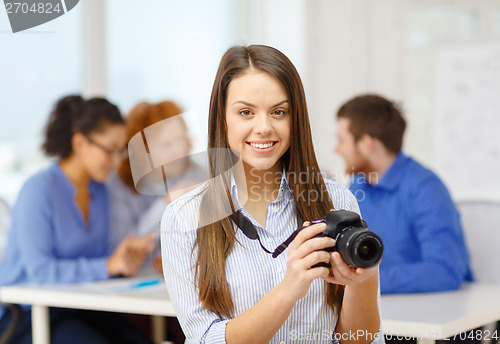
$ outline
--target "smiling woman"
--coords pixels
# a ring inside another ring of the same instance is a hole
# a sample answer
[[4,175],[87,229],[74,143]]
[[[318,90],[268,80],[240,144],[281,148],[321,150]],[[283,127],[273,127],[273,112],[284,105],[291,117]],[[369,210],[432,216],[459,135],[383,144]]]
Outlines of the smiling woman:
[[[273,259],[265,245],[281,242],[302,224],[300,219],[311,221],[322,218],[333,208],[360,212],[356,200],[346,188],[322,178],[314,153],[304,90],[299,76],[293,64],[279,51],[267,45],[235,46],[224,54],[214,81],[209,112],[209,159],[212,179],[197,190],[174,201],[166,208],[162,221],[162,259],[168,291],[188,342],[267,343],[291,342],[294,332],[304,334],[304,338],[315,337],[316,342],[332,343],[332,339],[356,333],[366,334],[353,340],[358,343],[367,343],[379,334],[380,318],[378,307],[378,267],[366,269],[349,267],[337,252],[329,253],[323,249],[335,246],[334,239],[315,237],[327,227],[317,223],[300,231],[284,254]],[[238,157],[243,164],[243,172],[231,169]],[[332,268],[315,265],[319,263],[330,263]],[[306,179],[289,178],[304,173]],[[318,339],[317,333],[328,334]]]

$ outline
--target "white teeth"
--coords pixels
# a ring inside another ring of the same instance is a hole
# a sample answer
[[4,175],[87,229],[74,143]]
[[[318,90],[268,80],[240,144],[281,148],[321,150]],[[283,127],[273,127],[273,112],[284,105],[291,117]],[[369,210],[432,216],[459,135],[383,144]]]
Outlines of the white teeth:
[[253,143],[254,142],[250,143],[251,146],[256,148],[265,149],[270,147],[273,146],[274,143],[267,143],[265,144]]

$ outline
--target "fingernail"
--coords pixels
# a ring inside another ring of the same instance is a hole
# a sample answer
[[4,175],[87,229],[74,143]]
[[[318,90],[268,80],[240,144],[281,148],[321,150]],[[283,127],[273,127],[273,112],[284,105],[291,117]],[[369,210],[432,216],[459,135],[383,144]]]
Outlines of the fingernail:
[[333,239],[330,239],[332,245],[335,245],[336,243],[337,242]]

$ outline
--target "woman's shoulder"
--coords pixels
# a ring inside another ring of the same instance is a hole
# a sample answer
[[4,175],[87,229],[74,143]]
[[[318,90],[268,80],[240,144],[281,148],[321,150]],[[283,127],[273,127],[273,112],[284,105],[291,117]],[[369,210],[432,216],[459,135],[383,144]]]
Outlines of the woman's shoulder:
[[174,226],[177,230],[189,231],[197,229],[199,217],[199,211],[202,200],[208,186],[208,182],[206,182],[168,204],[163,214],[161,222],[162,229],[167,229]]
[[125,184],[117,174],[114,170],[108,177],[104,183],[110,195],[110,196],[118,198],[126,196],[128,196],[133,193],[132,192]]
[[30,176],[25,182],[22,187],[21,192],[30,192],[28,193],[36,192],[40,192],[47,191],[51,190],[56,181],[56,176],[57,172],[56,169],[58,168],[56,164],[54,164]]
[[333,180],[324,178],[324,182],[326,187],[330,194],[338,195],[340,196],[344,196],[350,193],[350,192],[347,187]]
[[51,196],[58,185],[56,176],[57,172],[54,170],[58,167],[56,165],[52,165],[38,172],[37,172],[29,177],[23,184],[17,195],[13,210],[17,211],[20,209],[26,209],[36,205],[45,208],[49,207],[51,203]]
[[356,199],[350,190],[345,186],[333,180],[325,179],[325,185],[328,191],[335,209],[342,209],[354,211],[359,213],[359,207],[357,203]]

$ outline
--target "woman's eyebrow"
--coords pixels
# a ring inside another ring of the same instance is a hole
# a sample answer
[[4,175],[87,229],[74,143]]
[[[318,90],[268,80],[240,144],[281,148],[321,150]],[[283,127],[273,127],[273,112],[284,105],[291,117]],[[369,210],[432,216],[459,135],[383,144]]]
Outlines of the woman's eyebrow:
[[285,104],[283,103],[288,103],[288,99],[287,101],[286,99],[278,103],[271,106],[271,107],[275,107]]
[[[238,103],[240,103],[247,106],[251,107],[255,107],[257,106],[251,103],[246,102],[242,100],[239,100],[233,103],[233,105],[236,105]],[[280,106],[281,105],[285,103],[288,103],[288,100],[285,99],[271,106],[272,107]]]

